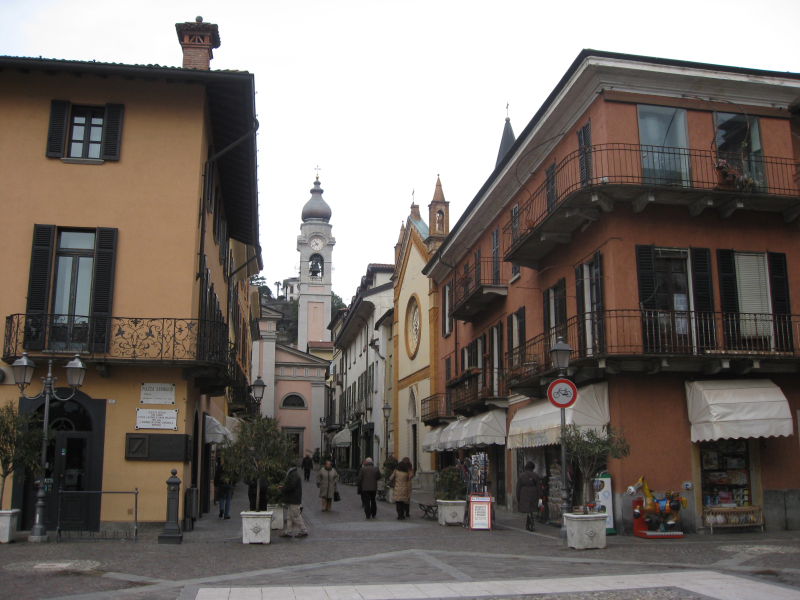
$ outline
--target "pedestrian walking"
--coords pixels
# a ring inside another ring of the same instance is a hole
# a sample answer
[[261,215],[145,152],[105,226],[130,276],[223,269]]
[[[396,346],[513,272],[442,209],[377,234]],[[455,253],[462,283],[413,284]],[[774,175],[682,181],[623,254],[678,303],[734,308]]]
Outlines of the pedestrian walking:
[[220,457],[217,457],[214,476],[214,484],[217,490],[217,498],[219,509],[219,519],[230,519],[230,511],[234,486],[235,482],[231,473],[226,470]]
[[409,470],[409,466],[410,462],[401,461],[389,478],[389,482],[394,491],[394,497],[398,520],[403,520],[410,516],[411,477]]
[[310,478],[310,474],[313,467],[313,461],[310,455],[307,452],[302,460],[301,464],[304,474],[304,480],[309,482]]
[[368,457],[364,461],[362,466],[357,475],[357,490],[361,497],[366,519],[375,518],[377,511],[376,495],[378,487],[378,481],[383,477],[380,471],[374,464],[373,459]]
[[285,503],[284,528],[279,537],[292,537],[293,531],[297,530],[294,537],[300,538],[308,536],[308,531],[301,512],[302,498],[302,485],[298,471],[297,466],[292,466],[288,470],[284,480],[280,487],[281,491],[282,502]]
[[319,496],[321,500],[323,512],[330,512],[333,499],[338,495],[338,484],[339,477],[330,460],[325,460],[324,465],[318,472],[317,477],[317,486],[319,489]]
[[518,511],[527,513],[526,522],[526,529],[529,531],[535,531],[535,518],[539,508],[539,498],[540,482],[541,478],[535,473],[535,465],[533,461],[529,461],[525,464],[523,473],[519,476],[516,486],[516,496],[518,507]]
[[[415,475],[415,471],[412,463],[409,457],[404,457],[401,462],[405,463],[408,469],[409,476],[409,480],[413,480]],[[410,519],[410,501],[405,506],[406,512],[405,516]],[[414,485],[410,484],[410,489],[412,489]]]

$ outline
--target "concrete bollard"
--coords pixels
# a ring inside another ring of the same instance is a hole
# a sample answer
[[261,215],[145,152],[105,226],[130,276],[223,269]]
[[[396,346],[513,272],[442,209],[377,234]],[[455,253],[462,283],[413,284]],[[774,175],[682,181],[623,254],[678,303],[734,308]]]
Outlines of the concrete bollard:
[[182,532],[178,518],[181,480],[177,476],[177,469],[171,469],[171,477],[166,480],[167,488],[167,501],[166,520],[164,528],[162,532],[158,537],[158,544],[178,544],[182,543]]

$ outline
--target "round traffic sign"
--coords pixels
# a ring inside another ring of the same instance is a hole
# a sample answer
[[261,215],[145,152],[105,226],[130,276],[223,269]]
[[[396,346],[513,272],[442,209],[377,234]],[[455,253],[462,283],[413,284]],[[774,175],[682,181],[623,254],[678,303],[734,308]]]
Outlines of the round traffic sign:
[[554,380],[550,383],[547,389],[547,396],[550,402],[555,406],[559,408],[567,408],[573,405],[577,399],[578,395],[578,391],[576,386],[571,380],[564,378]]

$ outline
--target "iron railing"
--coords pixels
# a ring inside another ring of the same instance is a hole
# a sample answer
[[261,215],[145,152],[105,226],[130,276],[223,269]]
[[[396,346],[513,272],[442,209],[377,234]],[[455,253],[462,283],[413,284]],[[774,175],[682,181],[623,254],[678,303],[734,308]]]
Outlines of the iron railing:
[[499,255],[495,258],[483,258],[476,262],[468,265],[467,269],[461,271],[456,279],[454,294],[454,306],[457,307],[483,286],[503,286],[507,285],[507,278],[502,275],[502,259]]
[[466,411],[470,409],[481,401],[479,395],[479,380],[477,376],[465,378],[459,383],[455,387],[451,387],[448,391],[448,399],[454,413]]
[[551,176],[545,178],[529,199],[513,212],[503,228],[504,242],[504,255],[507,260],[518,244],[535,229],[573,193],[591,188],[602,191],[604,185],[632,185],[658,188],[732,192],[800,197],[800,179],[798,175],[798,163],[792,159],[751,154],[720,153],[716,151],[631,144],[612,143],[588,147],[572,152],[557,164]]
[[627,309],[585,313],[571,318],[565,324],[533,338],[506,354],[506,367],[510,386],[528,378],[553,370],[548,350],[561,336],[573,347],[572,360],[613,356],[708,357],[800,358],[800,352],[794,344],[794,339],[800,339],[800,315],[757,313],[736,313]]
[[8,363],[19,357],[23,351],[42,354],[63,353],[79,353],[88,358],[107,361],[166,362],[196,362],[225,365],[229,362],[228,326],[223,322],[181,318],[99,317],[53,314],[15,314],[7,316],[2,358]]
[[448,395],[443,393],[438,393],[421,399],[421,420],[426,423],[432,421],[443,418],[453,417],[455,416],[452,409]]

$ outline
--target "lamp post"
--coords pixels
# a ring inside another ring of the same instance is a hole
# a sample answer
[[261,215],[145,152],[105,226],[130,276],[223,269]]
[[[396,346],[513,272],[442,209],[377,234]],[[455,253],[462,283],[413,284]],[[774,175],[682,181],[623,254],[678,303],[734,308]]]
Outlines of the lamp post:
[[325,432],[327,424],[325,417],[320,417],[319,421],[320,433],[320,447],[319,445],[320,453],[320,462],[325,455]]
[[[562,537],[566,537],[566,533],[564,516],[569,510],[569,503],[567,487],[567,477],[566,446],[565,442],[566,432],[566,424],[565,407],[560,407],[561,427],[561,483],[562,487],[561,491],[562,497],[561,509],[562,519],[561,533]],[[572,349],[570,345],[564,341],[563,337],[559,336],[556,343],[549,350],[552,365],[558,369],[559,373],[559,377],[565,377],[570,360],[570,356]]]
[[266,385],[260,375],[259,375],[253,383],[251,384],[250,389],[252,397],[255,402],[256,412],[260,414],[260,407],[265,391]]
[[385,448],[385,452],[383,462],[385,463],[388,458],[389,454],[389,435],[388,424],[392,408],[388,401],[383,404],[382,409],[384,417],[384,426]]
[[55,383],[58,379],[53,374],[53,359],[49,359],[47,375],[42,378],[43,384],[42,392],[33,396],[26,396],[24,390],[31,382],[36,365],[33,360],[28,357],[27,353],[23,353],[22,357],[16,360],[12,365],[13,376],[22,396],[30,400],[44,398],[43,426],[40,463],[41,473],[37,481],[37,498],[35,506],[34,523],[28,538],[28,542],[46,542],[48,538],[45,523],[46,494],[45,489],[45,477],[48,465],[47,458],[50,400],[54,399],[64,402],[72,399],[83,383],[86,371],[86,367],[77,354],[65,366],[68,384],[72,388],[72,392],[66,397],[59,396],[55,390]]

